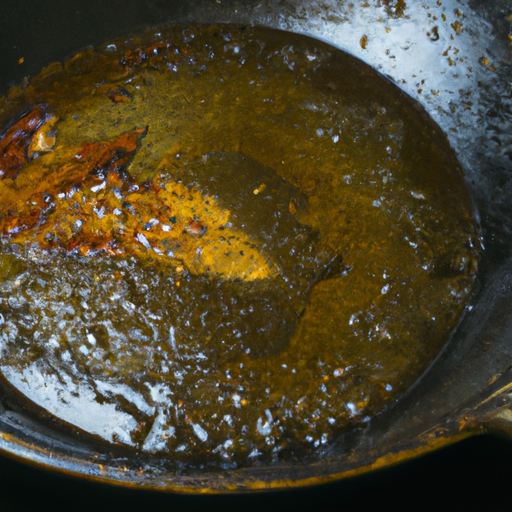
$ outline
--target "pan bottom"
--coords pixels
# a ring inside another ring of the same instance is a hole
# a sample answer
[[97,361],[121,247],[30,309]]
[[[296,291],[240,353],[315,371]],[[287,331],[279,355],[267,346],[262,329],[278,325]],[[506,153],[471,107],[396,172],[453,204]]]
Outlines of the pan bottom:
[[413,384],[448,340],[469,297],[478,265],[477,232],[460,168],[442,132],[414,101],[369,67],[341,51],[310,38],[269,29],[228,25],[189,25],[148,32],[82,52],[63,64],[53,64],[0,101],[0,121],[5,127],[0,140],[0,231],[2,239],[0,258],[1,371],[5,379],[30,400],[63,422],[97,438],[160,458],[196,465],[231,468],[306,456],[321,457],[339,432],[366,422],[398,398]]

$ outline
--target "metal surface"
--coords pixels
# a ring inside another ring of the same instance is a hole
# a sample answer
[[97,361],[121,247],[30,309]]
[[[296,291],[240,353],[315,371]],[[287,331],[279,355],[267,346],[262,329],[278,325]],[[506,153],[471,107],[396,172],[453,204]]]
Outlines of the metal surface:
[[[366,3],[322,0],[241,2],[211,0],[186,2],[110,2],[108,8],[100,2],[90,2],[78,10],[75,3],[53,2],[43,9],[38,2],[24,2],[22,6],[4,5],[0,30],[0,67],[2,71],[0,92],[54,60],[62,60],[85,45],[94,45],[155,23],[179,21],[254,23],[311,35],[346,50],[378,69],[420,102],[445,131],[463,167],[481,226],[481,239],[485,248],[475,294],[455,335],[423,377],[406,396],[363,428],[340,437],[320,462],[309,464],[301,462],[217,473],[170,473],[158,462],[105,451],[104,447],[82,443],[76,434],[60,435],[23,411],[11,410],[16,397],[5,397],[0,413],[0,451],[39,465],[121,485],[190,492],[219,492],[296,486],[339,479],[398,462],[475,433],[494,429],[510,433],[512,421],[512,166],[512,49],[510,37],[512,8],[506,0],[486,1],[451,0],[416,2],[385,1]],[[367,45],[361,45],[362,36],[367,36]]]

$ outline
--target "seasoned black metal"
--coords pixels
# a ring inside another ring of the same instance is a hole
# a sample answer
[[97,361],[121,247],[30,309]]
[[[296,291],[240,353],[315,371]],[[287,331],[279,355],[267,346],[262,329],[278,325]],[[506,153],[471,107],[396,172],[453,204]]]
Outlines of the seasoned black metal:
[[[49,2],[4,0],[0,8],[0,95],[52,61],[63,60],[80,49],[160,23],[185,22],[231,22],[266,25],[319,38],[353,53],[388,76],[423,105],[446,133],[462,165],[481,226],[481,241],[485,248],[475,293],[456,333],[426,373],[403,398],[363,428],[341,436],[320,463],[289,462],[283,465],[222,472],[169,473],[163,463],[82,441],[77,433],[56,434],[49,421],[42,422],[31,412],[19,408],[14,394],[3,389],[0,399],[0,450],[9,455],[63,472],[129,486],[193,492],[203,490],[220,492],[300,485],[338,479],[406,459],[476,432],[497,429],[511,432],[512,346],[512,91],[512,8],[507,0],[484,1],[456,0],[408,2],[382,0],[363,7],[343,1],[287,0],[237,1],[231,0],[151,1],[126,0],[71,2],[61,0]],[[360,45],[360,37],[367,36],[368,44]]]

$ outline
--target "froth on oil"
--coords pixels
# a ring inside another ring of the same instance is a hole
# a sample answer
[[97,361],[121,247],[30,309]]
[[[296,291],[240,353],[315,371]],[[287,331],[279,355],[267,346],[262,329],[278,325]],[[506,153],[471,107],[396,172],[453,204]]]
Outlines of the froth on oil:
[[37,405],[67,424],[109,442],[191,464],[232,467],[282,460],[299,455],[320,456],[336,434],[369,421],[410,387],[448,340],[469,297],[478,265],[477,232],[461,170],[441,131],[411,99],[360,61],[323,43],[298,35],[250,26],[176,26],[114,41],[49,67],[0,102],[0,280],[0,367],[4,379]]

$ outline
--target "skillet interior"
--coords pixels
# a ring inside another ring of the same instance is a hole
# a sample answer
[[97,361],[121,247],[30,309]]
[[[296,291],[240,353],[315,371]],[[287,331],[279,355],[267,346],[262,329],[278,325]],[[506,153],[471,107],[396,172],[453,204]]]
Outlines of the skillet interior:
[[[410,393],[363,431],[354,431],[333,449],[331,458],[318,467],[284,466],[270,471],[264,468],[230,476],[229,486],[269,486],[278,481],[279,487],[309,479],[335,478],[373,463],[390,451],[412,450],[413,454],[425,447],[446,443],[462,426],[462,435],[484,424],[484,413],[491,413],[499,403],[501,407],[508,405],[508,396],[501,392],[492,400],[485,402],[487,398],[508,385],[512,353],[509,343],[512,327],[510,312],[512,263],[510,258],[512,189],[510,143],[505,130],[510,120],[511,99],[505,85],[511,77],[505,2],[494,2],[492,7],[475,2],[465,7],[466,25],[475,38],[482,34],[482,19],[487,18],[494,30],[476,53],[475,67],[479,89],[467,114],[464,95],[453,96],[460,88],[457,78],[447,82],[437,96],[432,94],[427,100],[406,83],[401,85],[422,100],[427,109],[447,132],[464,167],[475,205],[481,219],[482,235],[486,249],[472,310],[468,312],[457,333],[429,371]],[[345,26],[341,16],[329,18],[317,5],[311,3],[305,21],[300,21],[304,7],[297,2],[258,5],[229,3],[214,5],[207,3],[150,2],[142,8],[134,2],[133,9],[115,3],[111,19],[105,11],[104,23],[96,25],[96,33],[92,36],[86,24],[89,11],[69,12],[70,6],[55,3],[52,9],[62,8],[69,16],[65,31],[71,37],[63,42],[62,32],[48,30],[48,45],[40,43],[41,35],[24,18],[21,24],[12,23],[1,33],[11,37],[1,40],[8,50],[1,53],[9,81],[19,81],[25,74],[34,74],[47,62],[60,59],[87,44],[98,44],[115,36],[163,19],[205,21],[254,21],[310,33],[364,55],[354,42],[354,36],[348,42],[339,28]],[[14,411],[15,397],[7,397],[1,417],[4,431],[29,444],[23,445],[6,436],[2,437],[2,449],[46,465],[48,451],[62,456],[51,465],[60,469],[126,483],[136,481],[137,465],[125,472],[98,470],[98,454],[94,447],[82,445],[72,436],[66,439],[39,425],[22,411]],[[156,473],[142,484],[162,488],[208,488],[226,490],[229,485],[215,475],[190,475],[178,479]],[[404,65],[395,67],[393,78],[399,83],[409,77],[411,69]],[[382,56],[371,54],[366,60],[377,67],[382,64],[384,72],[389,69]],[[388,21],[391,27],[403,28],[408,20],[390,15]],[[483,55],[498,66],[492,71],[478,62]],[[117,468],[116,459],[123,454],[112,454],[111,465]],[[33,52],[36,47],[45,49],[36,58]],[[20,56],[25,56],[26,66],[17,63]],[[495,415],[488,425],[500,424]],[[52,20],[52,11],[47,11],[46,22]],[[42,448],[42,452],[34,452],[33,445]],[[450,100],[454,109],[444,109]],[[482,402],[481,412],[475,410]]]

